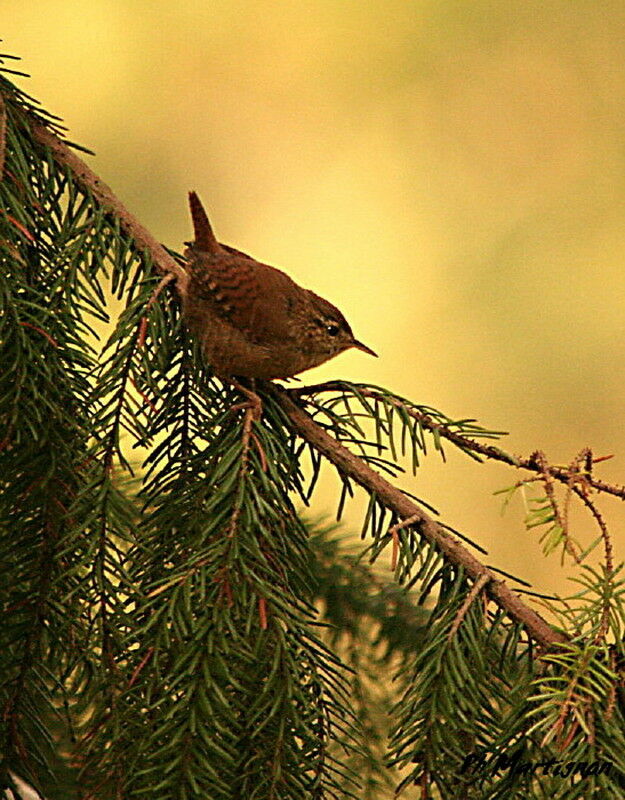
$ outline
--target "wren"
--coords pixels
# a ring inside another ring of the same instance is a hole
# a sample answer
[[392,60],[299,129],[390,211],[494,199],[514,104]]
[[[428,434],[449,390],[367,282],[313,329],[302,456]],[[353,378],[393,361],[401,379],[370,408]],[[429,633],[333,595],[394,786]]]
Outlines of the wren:
[[357,340],[343,314],[330,302],[297,284],[281,270],[259,262],[248,255],[217,241],[205,211],[196,193],[189,192],[189,201],[194,230],[194,240],[185,251],[186,267],[190,278],[183,309],[187,325],[200,344],[205,358],[219,377],[229,379],[238,377],[267,379],[286,378],[321,364],[349,348],[356,348],[376,357],[372,350]]

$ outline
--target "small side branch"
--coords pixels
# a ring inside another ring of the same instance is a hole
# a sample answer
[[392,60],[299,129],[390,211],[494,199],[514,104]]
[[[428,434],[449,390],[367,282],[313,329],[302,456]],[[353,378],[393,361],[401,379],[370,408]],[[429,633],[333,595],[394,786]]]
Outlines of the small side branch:
[[403,520],[389,528],[388,535],[392,537],[393,543],[391,561],[391,570],[395,571],[397,565],[397,561],[399,550],[399,530],[408,527],[414,523],[420,521],[418,515],[414,515],[407,519]]
[[250,403],[245,409],[245,413],[242,430],[242,445],[238,480],[239,484],[236,502],[232,512],[228,528],[228,537],[231,538],[236,534],[238,520],[241,510],[241,504],[245,486],[245,479],[248,467],[250,444],[252,433],[252,425],[254,418],[254,408]]
[[458,611],[448,635],[448,641],[451,641],[459,629],[462,622],[472,604],[483,588],[490,580],[488,574],[484,573],[473,585],[467,595],[464,602]]
[[[541,470],[541,479],[547,500],[552,510],[555,521],[561,532],[563,539],[565,549],[577,564],[581,563],[580,555],[569,535],[568,526],[568,505],[565,501],[565,514],[561,513],[559,505],[557,501],[554,489],[554,479],[549,470],[549,466],[543,451],[535,451],[534,457]],[[571,494],[571,479],[569,479],[567,486],[567,496]]]
[[606,639],[609,627],[610,607],[610,595],[613,590],[614,569],[613,552],[611,537],[604,519],[594,503],[579,487],[573,487],[573,491],[580,499],[589,510],[593,516],[600,530],[604,548],[604,559],[607,585],[605,589],[609,589],[609,593],[604,593],[603,603],[603,607],[600,626],[595,639],[595,643]]
[[146,305],[144,314],[140,321],[138,337],[138,348],[142,349],[144,345],[147,332],[148,321],[148,317],[150,309],[154,304],[162,291],[169,282],[176,279],[176,277],[173,273],[169,272],[165,273],[152,293],[148,302]]
[[6,109],[2,93],[0,93],[0,181],[3,179],[6,149]]

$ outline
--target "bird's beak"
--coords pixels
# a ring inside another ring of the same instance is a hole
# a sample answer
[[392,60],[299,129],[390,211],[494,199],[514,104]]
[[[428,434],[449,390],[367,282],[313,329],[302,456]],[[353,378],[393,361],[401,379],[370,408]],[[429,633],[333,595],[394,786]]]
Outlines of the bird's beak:
[[354,339],[352,346],[358,349],[375,357],[378,357],[377,353],[376,353],[371,349],[362,343]]

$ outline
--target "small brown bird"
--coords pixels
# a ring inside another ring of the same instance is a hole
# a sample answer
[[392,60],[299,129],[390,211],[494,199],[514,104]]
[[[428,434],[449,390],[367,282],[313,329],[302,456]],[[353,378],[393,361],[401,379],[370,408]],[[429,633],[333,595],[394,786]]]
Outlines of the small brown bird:
[[184,305],[184,314],[189,328],[200,341],[206,359],[218,376],[227,379],[238,377],[270,379],[286,378],[323,363],[343,351],[353,347],[375,356],[372,350],[355,339],[348,322],[336,307],[311,291],[301,287],[282,271],[262,263],[231,247],[218,243],[201,202],[195,192],[189,192],[189,199],[195,239],[184,253],[190,278]]

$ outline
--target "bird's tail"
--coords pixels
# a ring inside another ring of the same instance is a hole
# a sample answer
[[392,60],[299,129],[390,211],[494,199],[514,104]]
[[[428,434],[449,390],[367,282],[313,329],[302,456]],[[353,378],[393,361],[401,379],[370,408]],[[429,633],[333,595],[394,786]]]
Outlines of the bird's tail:
[[223,251],[214,234],[205,210],[196,192],[190,190],[189,195],[189,203],[194,230],[194,245],[197,250],[215,254],[223,252]]

